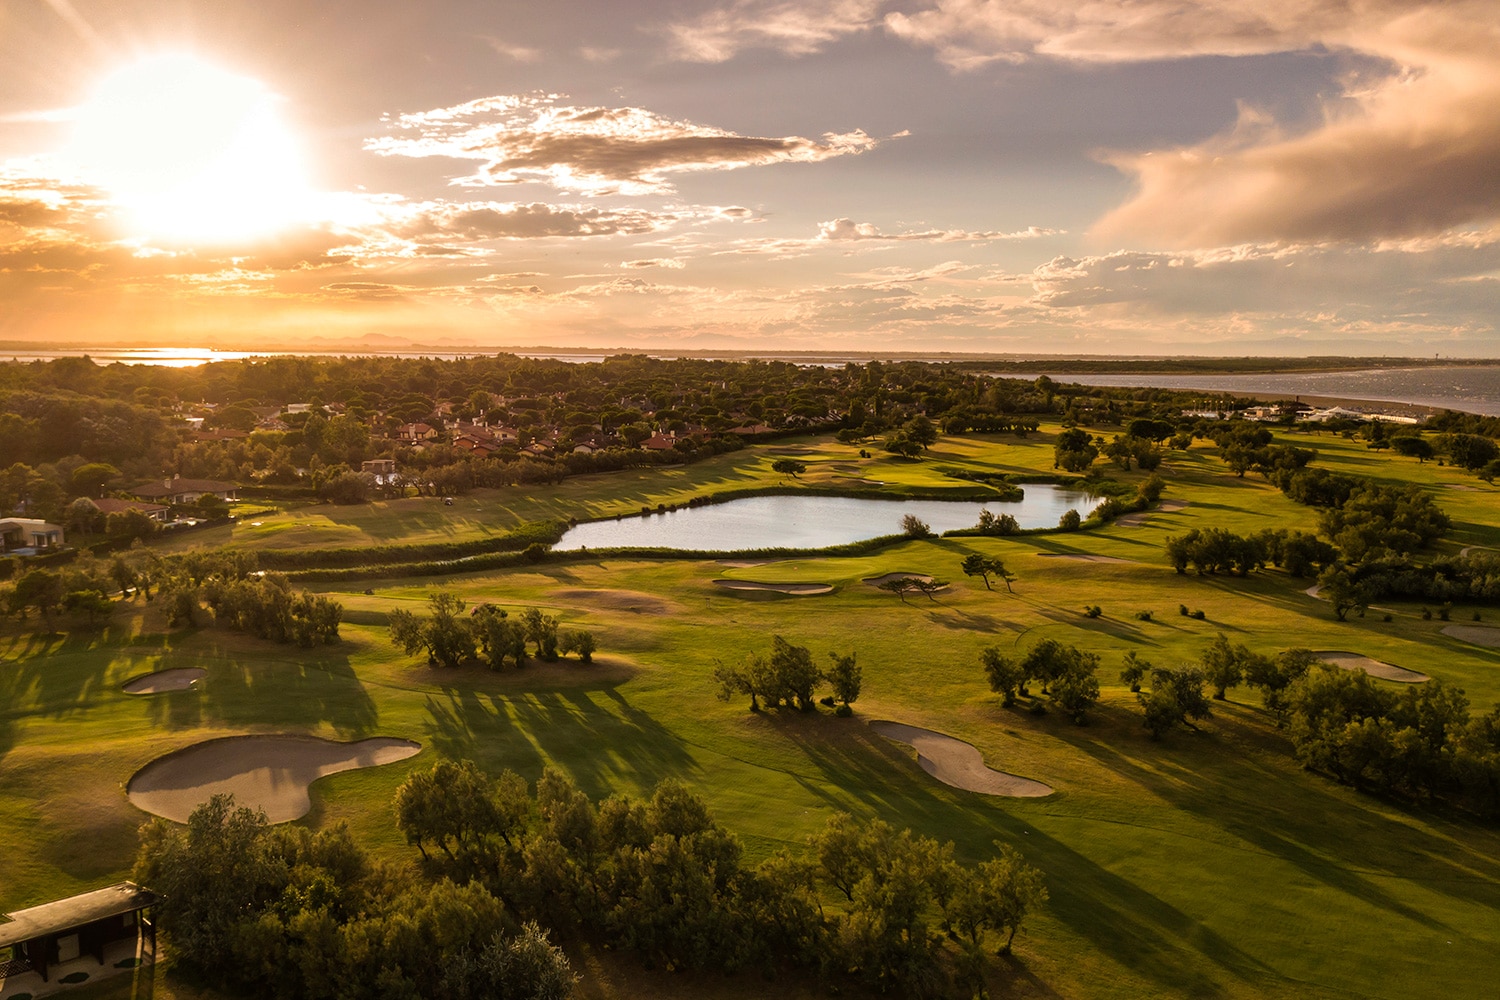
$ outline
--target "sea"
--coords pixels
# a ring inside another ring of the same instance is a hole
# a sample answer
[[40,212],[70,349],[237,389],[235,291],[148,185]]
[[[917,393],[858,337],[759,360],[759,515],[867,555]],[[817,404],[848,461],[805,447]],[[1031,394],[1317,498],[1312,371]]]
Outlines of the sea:
[[1500,416],[1500,365],[1475,365],[1318,372],[1206,375],[1158,374],[1050,374],[1055,381],[1107,387],[1144,387],[1203,391],[1207,394],[1260,395],[1273,394],[1281,398],[1320,397],[1376,403],[1396,403],[1438,409],[1449,409],[1489,416]]

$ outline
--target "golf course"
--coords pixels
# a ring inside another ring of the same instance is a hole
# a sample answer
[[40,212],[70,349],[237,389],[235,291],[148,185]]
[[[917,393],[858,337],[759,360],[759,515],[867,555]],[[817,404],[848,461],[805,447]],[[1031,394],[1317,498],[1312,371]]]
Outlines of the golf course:
[[[318,830],[342,823],[372,856],[404,865],[417,857],[395,824],[391,800],[407,776],[447,758],[536,781],[547,765],[567,773],[590,798],[648,794],[671,778],[697,793],[753,860],[800,849],[838,811],[954,843],[960,859],[982,860],[1002,841],[1043,872],[1048,897],[989,973],[992,995],[1043,998],[1453,998],[1491,996],[1500,977],[1500,829],[1442,802],[1371,795],[1301,766],[1257,688],[1233,685],[1207,718],[1152,738],[1137,697],[1118,677],[1126,653],[1168,669],[1195,664],[1218,634],[1263,656],[1305,647],[1393,692],[1436,681],[1463,690],[1476,717],[1500,702],[1500,654],[1485,629],[1500,626],[1500,607],[1380,599],[1341,620],[1311,582],[1270,566],[1249,574],[1174,572],[1164,544],[1195,529],[1317,531],[1317,514],[1254,473],[1235,475],[1211,440],[1197,440],[1162,461],[1163,496],[1144,510],[1078,530],[907,537],[896,520],[872,533],[899,537],[834,553],[688,552],[581,549],[487,570],[358,575],[290,580],[343,606],[337,642],[304,649],[205,624],[170,625],[164,602],[122,597],[98,623],[7,618],[0,626],[0,909],[16,909],[130,877],[149,784],[172,802],[172,819],[217,779],[246,790],[299,781],[301,800],[272,817]],[[593,522],[754,492],[984,499],[984,476],[1054,482],[1055,419],[1031,435],[944,435],[917,459],[861,452],[826,435],[784,439],[686,464],[571,477],[563,482],[353,504],[257,504],[255,514],[152,543],[158,552],[354,549],[486,540],[538,521]],[[398,610],[424,616],[435,591],[511,611],[534,607],[598,642],[589,664],[573,656],[496,671],[477,661],[443,668],[393,645],[387,619]],[[1277,430],[1276,443],[1317,450],[1314,468],[1422,489],[1453,522],[1430,556],[1500,547],[1500,489],[1453,465],[1402,457],[1335,434]],[[749,708],[748,697],[721,698],[715,669],[770,650],[773,635],[809,649],[815,661],[855,653],[864,680],[851,714]],[[1099,657],[1100,698],[1081,726],[1035,697],[1008,708],[985,680],[983,649],[1018,657],[1048,638]],[[581,997],[767,996],[759,977],[634,971],[628,958],[585,949],[572,955]],[[154,969],[156,998],[213,996],[172,978],[169,961]],[[1003,563],[1011,579],[983,579],[960,568],[974,553]],[[1131,495],[1148,474],[1099,464],[1100,474]],[[129,976],[71,992],[82,998],[129,996]],[[260,757],[229,750],[250,736],[283,738]],[[898,594],[877,584],[894,576],[947,586]],[[945,759],[986,790],[938,779]],[[785,981],[775,995],[817,995],[811,986]],[[803,469],[792,476],[771,467],[790,457]],[[197,766],[188,750],[217,747]]]

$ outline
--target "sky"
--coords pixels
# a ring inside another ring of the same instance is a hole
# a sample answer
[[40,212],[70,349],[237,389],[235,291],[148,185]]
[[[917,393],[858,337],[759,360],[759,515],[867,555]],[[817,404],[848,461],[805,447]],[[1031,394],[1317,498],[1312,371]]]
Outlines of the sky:
[[1500,356],[1500,23],[1493,0],[677,0],[649,4],[615,0],[349,0],[0,0],[0,343],[284,350],[557,347],[667,350],[987,352],[1015,354]]

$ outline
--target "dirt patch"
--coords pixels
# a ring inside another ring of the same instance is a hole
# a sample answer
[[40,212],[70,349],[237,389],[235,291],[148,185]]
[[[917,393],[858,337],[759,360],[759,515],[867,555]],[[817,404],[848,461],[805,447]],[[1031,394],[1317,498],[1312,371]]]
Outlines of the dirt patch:
[[202,668],[171,668],[132,679],[123,685],[122,689],[126,694],[145,695],[192,689],[198,686],[197,682],[206,677],[207,671]]
[[403,760],[421,752],[420,743],[382,736],[346,744],[307,736],[268,735],[219,738],[194,745],[149,762],[131,778],[127,786],[128,799],[140,809],[184,824],[194,809],[215,794],[232,793],[238,805],[265,811],[269,822],[280,823],[300,818],[310,810],[309,788],[318,778],[348,770],[376,766]]
[[1482,626],[1454,625],[1444,626],[1441,633],[1465,642],[1490,648],[1500,648],[1500,628],[1495,628]]
[[1115,519],[1114,524],[1124,527],[1137,527],[1143,524],[1151,515],[1165,513],[1173,513],[1188,507],[1188,501],[1177,499],[1160,501],[1154,509],[1128,514]]
[[1055,553],[1037,552],[1038,557],[1098,563],[1131,564],[1131,560],[1113,557],[1083,553]]
[[673,603],[651,594],[626,590],[604,590],[568,589],[553,592],[552,596],[561,601],[582,603],[609,610],[624,611],[640,614],[666,615],[676,608]]
[[1371,676],[1399,683],[1418,683],[1430,680],[1428,675],[1381,661],[1356,653],[1344,651],[1316,651],[1317,658],[1346,670],[1362,670]]
[[890,721],[871,721],[870,726],[879,735],[911,746],[918,752],[918,764],[930,775],[951,786],[984,794],[1012,797],[1041,797],[1051,794],[1055,789],[1041,782],[996,770],[985,765],[979,750],[970,744],[949,736],[924,729]]
[[773,583],[723,579],[713,580],[714,585],[733,590],[748,591],[767,591],[796,596],[811,596],[832,593],[833,585],[820,583]]

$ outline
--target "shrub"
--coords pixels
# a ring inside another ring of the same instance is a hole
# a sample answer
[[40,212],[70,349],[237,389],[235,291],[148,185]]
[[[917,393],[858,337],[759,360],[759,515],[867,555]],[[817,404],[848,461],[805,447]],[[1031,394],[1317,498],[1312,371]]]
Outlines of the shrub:
[[1152,612],[1148,610],[1140,611],[1135,614],[1135,618],[1140,621],[1148,622],[1152,620]]
[[1097,605],[1092,606],[1086,606],[1084,613],[1085,617],[1092,618],[1090,619],[1099,618],[1102,614],[1102,609]]

